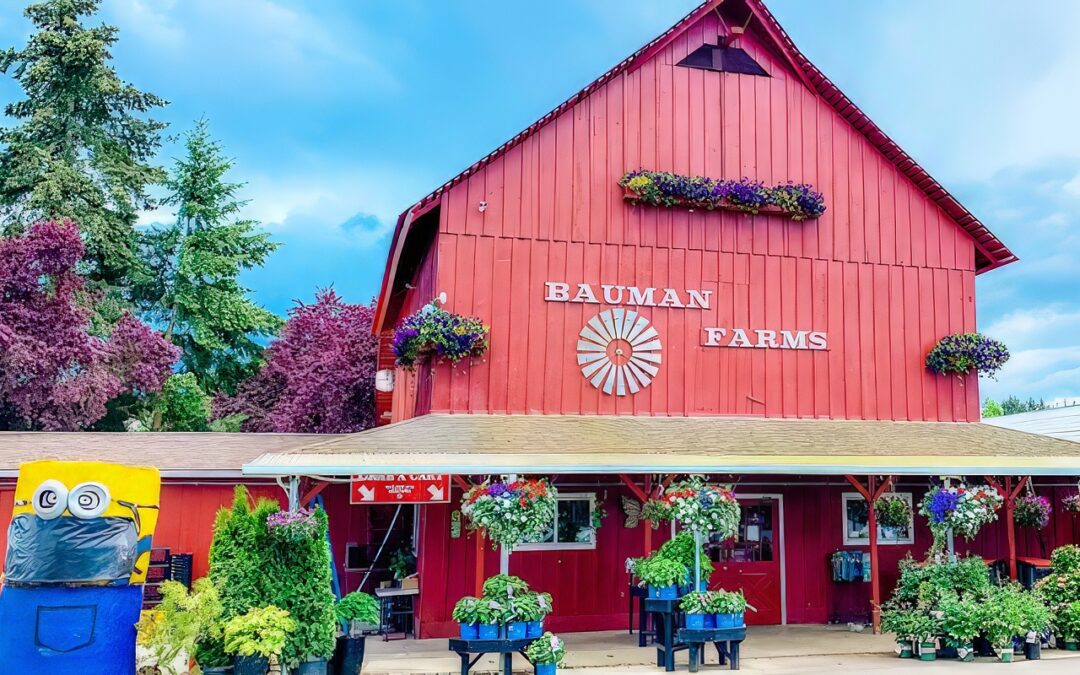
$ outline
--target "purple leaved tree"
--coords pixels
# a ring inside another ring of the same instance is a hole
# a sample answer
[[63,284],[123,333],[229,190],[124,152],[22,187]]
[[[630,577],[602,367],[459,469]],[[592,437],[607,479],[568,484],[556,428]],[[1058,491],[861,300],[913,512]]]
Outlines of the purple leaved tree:
[[106,415],[106,403],[122,394],[145,394],[159,391],[180,353],[158,333],[128,314],[119,318],[107,336],[92,335],[89,305],[95,294],[86,288],[76,269],[86,251],[78,227],[71,220],[38,222],[20,236],[0,238],[0,428],[73,431],[89,426]]
[[264,432],[343,433],[359,431],[374,426],[374,387],[378,342],[371,332],[374,306],[345,303],[332,289],[317,292],[315,303],[299,304],[291,310],[278,338],[265,351],[266,364],[256,377],[241,384],[235,397],[218,399],[215,403],[215,416],[242,415],[246,418],[241,427],[244,431]]

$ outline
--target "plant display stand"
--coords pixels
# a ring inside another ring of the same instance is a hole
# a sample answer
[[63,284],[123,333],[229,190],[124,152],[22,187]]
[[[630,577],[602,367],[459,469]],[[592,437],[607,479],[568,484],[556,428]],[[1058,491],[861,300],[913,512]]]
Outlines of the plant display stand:
[[524,651],[529,644],[533,642],[534,638],[512,640],[508,639],[484,640],[480,639],[470,640],[451,638],[449,642],[449,650],[458,654],[461,660],[461,675],[468,675],[472,667],[486,654],[501,654],[500,670],[505,675],[513,675],[512,658],[514,653],[518,653],[525,657]]
[[648,637],[654,635],[655,631],[649,628],[649,614],[645,608],[645,601],[648,596],[648,590],[633,583],[629,586],[628,600],[629,598],[629,633],[632,635],[634,631],[634,606],[637,605],[638,619],[639,647],[646,647]]
[[687,645],[689,656],[689,672],[697,672],[699,664],[704,664],[704,645],[712,642],[718,653],[720,666],[729,662],[731,670],[739,670],[739,651],[741,642],[746,638],[746,626],[737,628],[692,630],[684,628],[679,629],[676,636],[677,642]]
[[[419,588],[381,588],[374,591],[380,603],[381,622],[380,629],[384,641],[395,639],[404,639],[411,633],[415,638],[414,613],[414,600],[419,594]],[[391,638],[390,635],[400,633],[401,638]]]
[[674,656],[675,652],[686,649],[686,644],[678,644],[674,636],[682,623],[682,613],[679,607],[679,600],[646,598],[644,602],[644,611],[652,616],[657,653],[657,666],[663,666],[668,671],[674,671]]

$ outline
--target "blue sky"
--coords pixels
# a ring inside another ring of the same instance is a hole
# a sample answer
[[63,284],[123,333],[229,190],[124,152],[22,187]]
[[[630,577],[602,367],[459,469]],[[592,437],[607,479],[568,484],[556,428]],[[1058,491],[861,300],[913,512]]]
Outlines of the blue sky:
[[[115,56],[122,77],[173,102],[159,115],[177,134],[203,114],[236,163],[234,178],[247,181],[248,212],[285,244],[266,267],[246,278],[261,303],[282,313],[297,299],[311,299],[316,287],[332,285],[349,300],[367,301],[377,290],[390,228],[398,212],[511,136],[684,15],[697,0],[550,0],[542,4],[496,0],[319,0],[103,0],[101,18],[121,28]],[[1080,3],[1055,0],[1027,4],[1018,16],[1015,3],[998,0],[772,0],[768,4],[809,58],[1021,256],[1021,262],[978,278],[979,329],[1006,341],[1014,356],[996,381],[983,381],[983,395],[1080,399],[1080,134],[1074,121],[1080,105],[1080,45],[1073,33],[1080,20]],[[0,15],[0,46],[22,45],[30,27],[8,1]],[[9,80],[0,83],[0,102],[18,94]],[[163,151],[163,161],[175,156],[175,141]],[[145,214],[146,223],[169,214]]]

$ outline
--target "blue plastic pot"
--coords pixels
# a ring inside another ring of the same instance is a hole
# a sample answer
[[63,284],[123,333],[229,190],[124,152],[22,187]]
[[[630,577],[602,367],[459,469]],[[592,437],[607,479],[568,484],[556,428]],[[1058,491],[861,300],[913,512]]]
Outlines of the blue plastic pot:
[[649,586],[649,597],[656,599],[666,599],[673,600],[678,598],[678,589],[675,584],[661,587]]
[[542,636],[543,632],[543,620],[539,621],[531,621],[527,622],[526,637],[529,638],[538,638]]
[[685,614],[685,627],[690,630],[701,630],[705,629],[705,614]]
[[299,675],[327,675],[327,661],[324,659],[316,659],[314,660],[302,661],[299,665],[297,671]]
[[496,640],[500,638],[500,628],[499,624],[480,623],[478,626],[478,638],[484,640]]
[[715,614],[704,614],[704,625],[705,629],[716,629],[716,618]]
[[527,635],[527,622],[515,621],[507,624],[507,638],[511,640],[518,640],[525,639]]
[[715,627],[719,629],[726,628],[731,628],[735,627],[734,619],[736,615],[727,613],[718,613],[714,615]]
[[479,624],[475,623],[459,623],[460,633],[460,638],[466,640],[471,640],[479,638]]
[[266,675],[269,668],[269,659],[264,657],[254,656],[239,656],[234,656],[234,666],[233,671],[234,675]]
[[535,667],[535,671],[536,675],[555,675],[557,671],[557,667],[556,664],[537,664]]

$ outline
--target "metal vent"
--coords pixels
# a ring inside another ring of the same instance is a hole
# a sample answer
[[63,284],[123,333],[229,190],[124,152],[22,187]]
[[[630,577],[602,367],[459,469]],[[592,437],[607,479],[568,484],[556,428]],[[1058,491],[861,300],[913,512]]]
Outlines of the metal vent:
[[676,65],[718,72],[725,72],[768,77],[770,75],[744,50],[737,47],[725,46],[722,38],[719,45],[705,44],[692,52]]

